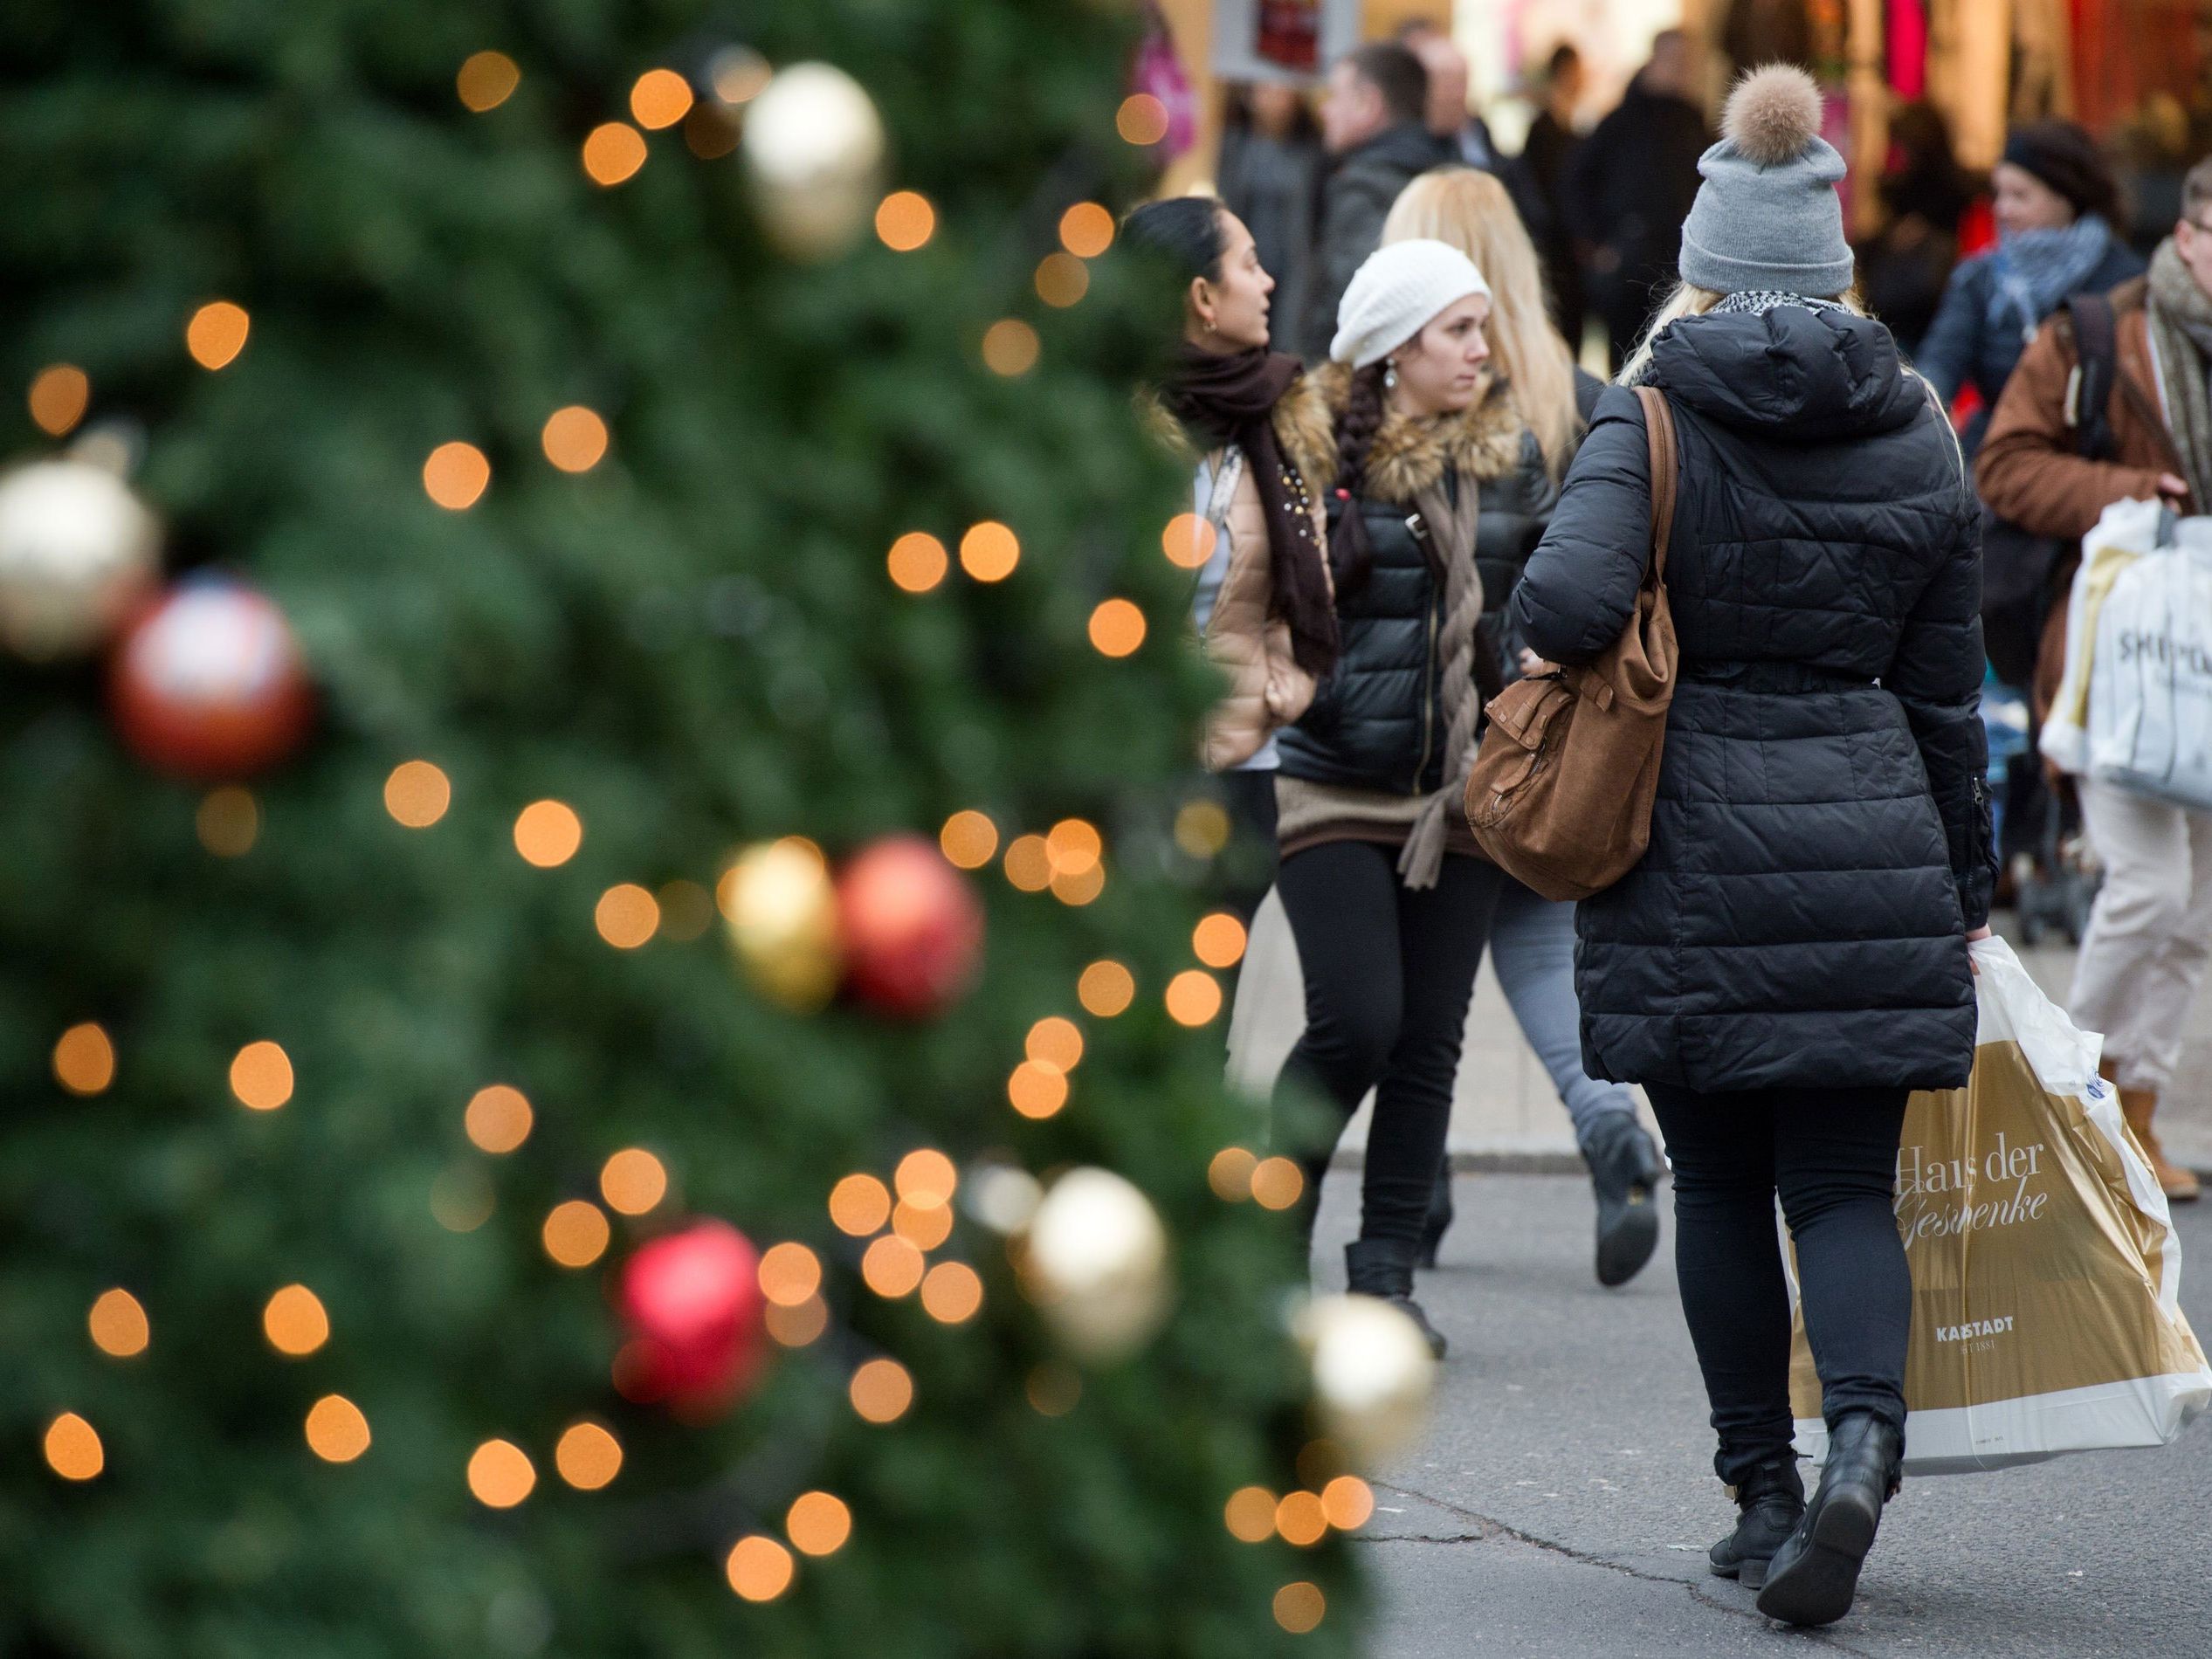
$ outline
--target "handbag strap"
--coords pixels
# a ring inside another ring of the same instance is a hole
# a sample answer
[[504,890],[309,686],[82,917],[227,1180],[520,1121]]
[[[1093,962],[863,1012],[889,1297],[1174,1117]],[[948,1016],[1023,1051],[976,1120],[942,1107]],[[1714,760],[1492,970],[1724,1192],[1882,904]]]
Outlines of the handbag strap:
[[1646,582],[1656,589],[1663,582],[1674,513],[1678,466],[1676,428],[1667,400],[1662,391],[1648,385],[1635,388],[1645,412],[1651,482],[1652,554]]

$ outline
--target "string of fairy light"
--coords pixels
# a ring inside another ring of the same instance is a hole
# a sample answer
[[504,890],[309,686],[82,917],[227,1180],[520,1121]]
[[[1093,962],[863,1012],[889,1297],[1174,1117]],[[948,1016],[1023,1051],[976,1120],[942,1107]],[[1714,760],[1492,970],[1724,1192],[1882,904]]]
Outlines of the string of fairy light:
[[[941,1151],[910,1151],[885,1181],[864,1170],[839,1179],[826,1202],[830,1226],[863,1246],[858,1272],[869,1291],[890,1302],[912,1297],[932,1321],[957,1327],[982,1311],[984,1281],[968,1262],[930,1256],[951,1242],[959,1172]],[[678,129],[693,155],[714,161],[738,148],[743,109],[774,78],[760,54],[732,46],[708,67],[709,98],[674,69],[649,69],[630,88],[629,120],[602,121],[581,141],[579,163],[594,184],[613,189],[637,176],[651,156],[646,134]],[[1013,887],[1082,907],[1105,889],[1105,843],[1095,826],[1074,817],[1004,841],[989,815],[968,809],[947,819],[937,843],[952,865],[971,872],[998,860]],[[1223,1525],[1237,1539],[1307,1547],[1368,1519],[1374,1497],[1327,1442],[1313,1442],[1299,1461],[1302,1488],[1280,1496],[1248,1485],[1227,1499]],[[573,1272],[600,1262],[614,1236],[608,1211],[636,1222],[658,1211],[672,1190],[668,1168],[651,1150],[631,1146],[609,1153],[598,1173],[597,1198],[564,1198],[542,1218],[539,1243],[551,1263]],[[852,1534],[851,1509],[832,1492],[808,1490],[788,1505],[781,1539],[756,1532],[737,1539],[723,1561],[730,1589],[749,1602],[776,1600],[796,1581],[797,1558],[834,1555]],[[609,885],[592,907],[595,931],[613,949],[697,939],[734,905],[727,871],[713,891],[690,879]],[[810,1346],[830,1325],[822,1258],[803,1243],[773,1243],[757,1262],[767,1334],[786,1348]],[[1042,1121],[1063,1111],[1086,1043],[1076,1021],[1056,1014],[1034,1022],[1007,1084],[1008,1104],[1020,1118]],[[1056,310],[1079,304],[1116,231],[1110,210],[1087,200],[1068,207],[1032,280],[1038,299]],[[1247,935],[1237,916],[1217,911],[1197,922],[1190,946],[1201,967],[1177,971],[1162,989],[1164,1010],[1180,1025],[1202,1027],[1222,1012],[1221,972],[1242,960]],[[1283,1210],[1298,1202],[1304,1180],[1295,1163],[1230,1146],[1212,1159],[1207,1180],[1217,1197]],[[295,1282],[273,1290],[261,1309],[262,1334],[272,1353],[295,1362],[321,1353],[334,1338],[330,1312],[313,1288]],[[495,1082],[475,1090],[461,1112],[465,1139],[489,1160],[513,1154],[529,1140],[538,1112],[520,1088]],[[446,512],[469,512],[492,487],[492,462],[480,445],[457,437],[435,444],[420,467],[424,494]],[[587,1415],[565,1426],[551,1449],[554,1470],[574,1490],[599,1491],[617,1478],[624,1450],[610,1426]],[[210,856],[241,859],[259,843],[263,815],[252,790],[235,782],[209,789],[195,811],[195,834]],[[545,798],[523,806],[511,825],[514,852],[535,870],[561,870],[582,847],[584,822],[568,802]],[[524,1446],[496,1435],[476,1445],[464,1470],[468,1491],[488,1509],[514,1509],[536,1490],[538,1468]],[[265,1036],[241,1045],[226,1070],[238,1107],[264,1115],[292,1104],[300,1081],[282,1044]],[[428,831],[447,818],[455,797],[450,775],[426,758],[394,766],[382,787],[385,812],[402,829]],[[552,410],[538,434],[545,461],[564,474],[587,474],[608,457],[612,439],[604,416],[580,403]],[[63,1031],[51,1055],[54,1077],[72,1095],[94,1097],[114,1086],[119,1062],[113,1036],[95,1020]],[[204,371],[223,372],[246,351],[253,319],[237,300],[215,297],[194,306],[183,330],[187,355]],[[304,1414],[304,1442],[324,1463],[347,1464],[368,1454],[375,1438],[367,1415],[343,1394],[323,1393]],[[25,398],[33,423],[51,437],[66,437],[86,417],[94,389],[82,367],[60,361],[37,371]],[[870,1425],[895,1424],[914,1403],[913,1374],[896,1359],[879,1354],[858,1364],[846,1382],[851,1408]],[[137,1360],[155,1339],[147,1308],[124,1287],[97,1295],[86,1318],[93,1347],[114,1360]],[[497,1208],[493,1184],[478,1166],[455,1165],[433,1183],[430,1208],[438,1225],[459,1234],[482,1227]],[[107,1459],[99,1432],[81,1414],[64,1410],[50,1421],[41,1444],[49,1468],[72,1483],[99,1477]],[[900,188],[883,196],[872,216],[877,237],[895,254],[920,251],[936,234],[939,210],[920,191]],[[958,537],[959,568],[978,584],[1003,582],[1020,565],[1022,544],[1010,526],[985,519]],[[917,596],[941,585],[954,559],[936,535],[913,530],[895,540],[885,561],[893,585]],[[458,100],[477,115],[500,108],[521,85],[521,68],[506,53],[486,50],[466,59],[455,79]],[[983,328],[978,355],[991,374],[1013,379],[1037,367],[1043,343],[1030,323],[1004,316]],[[1109,1021],[1134,1006],[1137,981],[1128,965],[1108,957],[1083,968],[1075,992],[1085,1014]],[[1131,657],[1147,635],[1141,608],[1112,595],[1092,609],[1086,633],[1103,657]],[[1210,858],[1227,843],[1228,822],[1217,802],[1196,799],[1177,813],[1174,839],[1189,856]],[[1081,1375],[1065,1361],[1044,1360],[1025,1380],[1028,1402],[1046,1417],[1065,1416],[1080,1400]],[[1120,106],[1115,129],[1127,144],[1149,148],[1167,135],[1168,114],[1157,98],[1136,93]],[[1202,567],[1212,553],[1212,527],[1183,513],[1162,534],[1162,551],[1179,568]],[[1297,1580],[1274,1594],[1275,1621],[1293,1633],[1315,1628],[1327,1605],[1318,1586]]]

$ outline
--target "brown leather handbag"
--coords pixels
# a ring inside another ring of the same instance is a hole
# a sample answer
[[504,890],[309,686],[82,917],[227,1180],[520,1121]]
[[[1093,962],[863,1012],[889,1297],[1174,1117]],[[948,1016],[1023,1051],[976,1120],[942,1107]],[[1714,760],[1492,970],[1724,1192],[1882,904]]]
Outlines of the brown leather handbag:
[[1633,614],[1620,639],[1588,666],[1562,668],[1519,681],[1487,705],[1488,729],[1465,783],[1464,808],[1474,835],[1483,850],[1508,873],[1548,899],[1579,901],[1615,884],[1639,861],[1647,849],[1668,712],[1675,684],[1677,644],[1664,579],[1677,483],[1676,432],[1667,402],[1656,389],[1638,387],[1646,418],[1652,490],[1652,552]]

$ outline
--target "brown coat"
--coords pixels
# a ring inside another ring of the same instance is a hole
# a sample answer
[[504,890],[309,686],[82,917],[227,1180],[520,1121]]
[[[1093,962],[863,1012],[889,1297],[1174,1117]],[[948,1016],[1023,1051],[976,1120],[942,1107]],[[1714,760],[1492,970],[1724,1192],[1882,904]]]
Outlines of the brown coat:
[[[1996,514],[2032,534],[2076,540],[2092,528],[2106,506],[2123,499],[2155,498],[2160,474],[2183,475],[2183,465],[2167,427],[2148,339],[2145,278],[2113,289],[2118,375],[2106,407],[2113,443],[2110,458],[2094,461],[2078,454],[2076,430],[2067,421],[2068,394],[2078,361],[2070,320],[2062,311],[2043,325],[2022,357],[1997,404],[1975,465],[1981,497]],[[2047,710],[2063,670],[2068,605],[2060,602],[2045,623],[2030,698],[2039,716]]]
[[[1288,624],[1272,615],[1271,550],[1258,485],[1248,464],[1240,470],[1225,518],[1230,543],[1228,565],[1203,637],[1207,655],[1229,676],[1230,690],[1208,717],[1203,740],[1203,764],[1216,771],[1234,768],[1259,751],[1275,731],[1301,717],[1314,696],[1315,678],[1294,660]],[[1335,449],[1331,416],[1316,381],[1310,375],[1297,380],[1273,412],[1272,422],[1282,454],[1299,469],[1313,502],[1315,557],[1324,560],[1327,533],[1324,490],[1335,473]],[[1180,424],[1154,400],[1146,410],[1147,418],[1178,456],[1196,465],[1201,455]],[[1218,449],[1205,458],[1217,469],[1226,456]]]
[[2063,313],[2044,324],[2022,358],[1996,406],[1975,465],[1981,497],[1998,515],[2034,535],[2078,540],[2092,527],[2105,507],[2120,499],[2154,498],[2160,473],[2182,474],[2182,464],[2166,427],[2148,341],[2145,299],[2148,283],[2140,278],[2114,290],[2119,375],[2107,407],[2114,444],[2110,459],[2091,460],[2078,454],[2076,432],[2065,418],[2069,385],[2078,361],[2071,327]]

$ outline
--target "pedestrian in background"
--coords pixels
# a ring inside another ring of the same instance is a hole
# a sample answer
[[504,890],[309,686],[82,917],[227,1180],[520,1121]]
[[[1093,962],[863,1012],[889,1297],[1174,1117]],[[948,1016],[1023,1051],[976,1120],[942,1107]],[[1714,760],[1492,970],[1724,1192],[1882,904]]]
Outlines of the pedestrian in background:
[[[1457,247],[1484,272],[1492,289],[1489,374],[1480,406],[1508,408],[1521,424],[1513,470],[1481,485],[1474,552],[1483,609],[1477,629],[1476,678],[1484,705],[1520,676],[1532,659],[1508,623],[1507,604],[1556,505],[1559,483],[1575,451],[1601,384],[1580,371],[1547,313],[1536,251],[1503,184],[1493,176],[1461,167],[1423,175],[1401,196],[1383,229],[1383,244],[1424,237]],[[1596,1201],[1595,1273],[1601,1284],[1617,1286],[1641,1270],[1656,1249],[1659,1229],[1654,1195],[1664,1167],[1657,1149],[1639,1122],[1631,1090],[1591,1078],[1582,1064],[1573,971],[1574,906],[1548,900],[1507,876],[1501,882],[1489,939],[1493,967],[1521,1032],[1544,1066],[1568,1111],[1591,1176]],[[1423,1260],[1430,1266],[1454,1215],[1449,1158],[1440,1167],[1423,1243]]]
[[1550,55],[1538,93],[1541,105],[1532,123],[1517,168],[1516,204],[1534,202],[1538,210],[1522,215],[1540,254],[1549,309],[1554,324],[1573,350],[1580,351],[1586,306],[1582,270],[1565,200],[1566,182],[1581,140],[1575,120],[1587,81],[1581,55],[1573,44],[1561,43]]
[[1163,263],[1182,288],[1182,337],[1169,375],[1143,396],[1158,430],[1193,469],[1195,519],[1212,534],[1212,548],[1197,577],[1193,618],[1209,655],[1227,673],[1230,689],[1206,723],[1204,763],[1221,775],[1251,875],[1226,898],[1249,918],[1271,880],[1274,862],[1276,730],[1306,711],[1318,679],[1334,666],[1339,640],[1326,568],[1321,493],[1334,469],[1333,439],[1323,397],[1296,357],[1268,350],[1274,283],[1260,264],[1250,230],[1212,197],[1183,197],[1147,203],[1127,217],[1125,240]]
[[1423,17],[1408,23],[1399,31],[1398,40],[1420,60],[1428,76],[1425,122],[1436,148],[1436,164],[1469,167],[1490,173],[1499,172],[1502,161],[1485,120],[1469,107],[1471,72],[1468,59],[1447,30]]
[[1999,245],[1961,263],[1949,279],[1940,308],[1913,361],[1948,404],[1966,385],[1974,386],[1984,403],[1962,430],[1962,444],[1970,459],[1979,451],[1992,412],[2029,340],[2062,301],[2077,293],[2102,293],[2142,273],[2143,263],[2113,231],[2119,210],[2118,191],[2111,170],[2089,133],[2073,123],[2052,119],[2015,128],[1991,176]]
[[[2112,439],[2106,459],[2084,458],[2073,432],[2076,348],[2071,331],[2055,321],[2044,327],[2022,359],[1992,419],[1977,467],[1981,489],[1993,509],[2031,533],[2073,540],[2088,533],[2107,506],[2120,499],[2163,498],[2186,515],[2212,501],[2212,157],[2186,175],[2180,221],[2153,256],[2149,274],[2112,292],[2119,376],[2105,407]],[[2154,1112],[2179,1062],[2184,1025],[2212,954],[2212,816],[2084,777],[2077,780],[2085,826],[2105,873],[2077,962],[2069,1011],[2078,1026],[2105,1034],[2103,1067],[2169,1199],[2197,1198],[2198,1178],[2166,1158],[2153,1127]]]
[[1302,358],[1325,352],[1327,339],[1309,342],[1304,335],[1314,254],[1315,225],[1324,157],[1319,124],[1299,90],[1285,83],[1264,81],[1227,87],[1217,184],[1223,204],[1251,231],[1260,265],[1275,279],[1271,326],[1273,348]]
[[1564,190],[1571,231],[1589,247],[1588,300],[1606,322],[1613,363],[1617,367],[1638,339],[1655,306],[1673,282],[1681,226],[1699,189],[1699,162],[1712,137],[1695,98],[1694,60],[1688,37],[1681,30],[1666,30],[1655,38],[1650,57],[1615,110],[1602,120],[1570,164]]
[[1934,104],[1917,100],[1900,107],[1891,120],[1891,141],[1896,160],[1879,180],[1879,193],[1887,218],[1880,231],[1860,250],[1861,287],[1870,311],[1883,320],[1906,354],[1917,354],[1935,315],[1956,263],[1960,223],[1977,194],[1977,184],[1956,162],[1947,119]]
[[[1508,397],[1483,400],[1490,286],[1464,254],[1437,241],[1406,241],[1382,249],[1362,265],[1347,290],[1325,382],[1334,419],[1338,476],[1327,500],[1341,656],[1299,723],[1282,734],[1277,788],[1282,862],[1277,885],[1304,970],[1307,1023],[1278,1082],[1278,1137],[1300,1154],[1307,1181],[1301,1215],[1309,1235],[1333,1144],[1370,1088],[1376,1098],[1365,1160],[1360,1236],[1346,1249],[1349,1289],[1395,1302],[1419,1321],[1439,1357],[1446,1346],[1412,1298],[1414,1269],[1444,1149],[1469,1000],[1503,874],[1478,854],[1459,805],[1479,711],[1478,527],[1491,491],[1510,491],[1523,463],[1525,423]],[[1320,1105],[1320,1133],[1298,1122],[1302,1102]]]
[[1403,186],[1435,163],[1437,149],[1426,127],[1428,73],[1411,52],[1395,42],[1361,46],[1333,68],[1320,112],[1324,144],[1332,161],[1325,181],[1306,337],[1313,345],[1334,339],[1340,303],[1354,273],[1378,245],[1382,222]]
[[[1984,934],[1994,879],[1980,692],[1978,513],[1949,425],[1882,327],[1846,299],[1854,275],[1837,191],[1845,162],[1820,136],[1820,97],[1802,71],[1773,65],[1738,86],[1679,243],[1682,280],[1623,375],[1666,395],[1680,459],[1665,582],[1680,652],[1646,855],[1623,881],[1578,906],[1578,980],[1586,1058],[1596,1076],[1644,1084],[1673,1160],[1679,1286],[1719,1440],[1715,1468],[1741,1508],[1737,1529],[1712,1550],[1713,1571],[1761,1581],[1760,1610],[1795,1624],[1823,1625],[1843,1615],[1901,1465],[1912,1284],[1892,1201],[1908,1091],[1965,1085],[1973,1065],[1978,1015],[1967,940]],[[1546,659],[1588,664],[1622,637],[1651,557],[1651,478],[1642,403],[1618,389],[1607,392],[1511,608],[1514,626]],[[1773,1218],[1777,1193],[1789,1230],[1831,1449],[1809,1506],[1796,1470],[1789,1386],[1791,1304]]]

